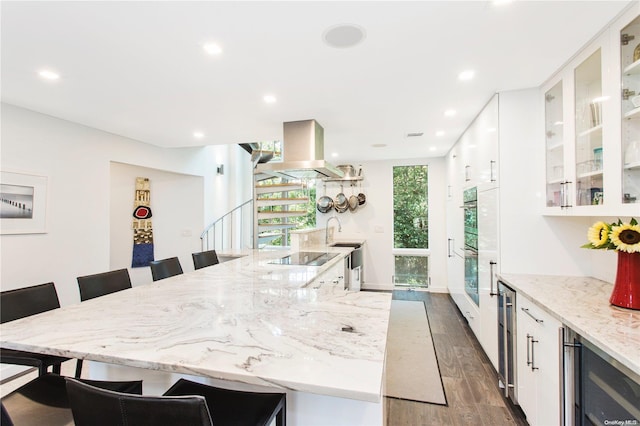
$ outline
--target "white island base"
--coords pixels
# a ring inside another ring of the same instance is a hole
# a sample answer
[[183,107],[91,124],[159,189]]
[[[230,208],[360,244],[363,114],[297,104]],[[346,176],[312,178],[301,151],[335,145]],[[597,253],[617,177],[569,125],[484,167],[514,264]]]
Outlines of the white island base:
[[[382,426],[384,417],[382,401],[377,403],[296,391],[287,391],[287,424],[293,426]],[[101,363],[93,361],[85,361],[82,377],[98,380],[143,380],[143,393],[147,395],[161,395],[174,383],[179,379],[183,378],[197,382],[237,390],[270,392],[279,391],[272,388],[264,387],[187,375]]]

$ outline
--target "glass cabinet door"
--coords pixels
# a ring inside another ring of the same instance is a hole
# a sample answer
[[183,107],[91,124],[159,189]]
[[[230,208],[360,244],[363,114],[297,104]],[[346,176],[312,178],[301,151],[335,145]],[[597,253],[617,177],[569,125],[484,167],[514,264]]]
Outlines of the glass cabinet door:
[[640,197],[640,17],[638,17],[621,31],[621,64],[622,74],[621,78],[622,84],[622,130],[621,135],[622,163],[622,203],[640,203]]
[[575,147],[576,172],[575,199],[576,206],[604,204],[603,179],[603,160],[602,103],[607,99],[602,96],[602,82],[601,51],[599,49],[575,69],[575,132],[576,136]]
[[565,205],[564,194],[564,147],[563,124],[563,86],[561,80],[555,86],[545,93],[545,123],[546,145],[546,203],[547,207],[561,207]]

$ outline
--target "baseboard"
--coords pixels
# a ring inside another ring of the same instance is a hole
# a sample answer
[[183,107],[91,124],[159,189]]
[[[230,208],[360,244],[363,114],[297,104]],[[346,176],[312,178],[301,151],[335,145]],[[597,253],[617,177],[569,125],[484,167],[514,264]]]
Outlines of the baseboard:
[[393,289],[393,285],[391,284],[375,284],[367,283],[362,285],[361,289],[363,290],[376,291],[392,291]]
[[448,288],[444,287],[421,287],[399,286],[395,286],[391,283],[385,284],[374,284],[368,283],[362,286],[360,290],[367,291],[382,291],[389,292],[395,290],[423,291],[427,292],[436,293],[449,293]]

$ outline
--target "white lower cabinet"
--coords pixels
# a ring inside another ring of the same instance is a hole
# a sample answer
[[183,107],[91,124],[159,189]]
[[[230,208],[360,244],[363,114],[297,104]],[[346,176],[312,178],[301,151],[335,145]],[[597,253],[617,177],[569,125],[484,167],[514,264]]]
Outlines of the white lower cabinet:
[[559,332],[562,324],[518,292],[517,297],[517,336],[517,400],[527,418],[528,423],[533,426],[550,426],[560,424],[560,376],[561,372],[560,359]]
[[338,262],[318,276],[314,282],[314,288],[324,287],[327,288],[334,287],[347,290],[348,286],[348,282],[346,278],[348,270],[348,263],[349,256],[344,256],[342,262]]
[[463,256],[456,250],[451,250],[448,260],[448,289],[451,296],[460,311],[467,321],[470,327],[476,336],[479,336],[481,329],[480,315],[478,306],[473,303],[465,291],[464,260]]
[[498,203],[499,188],[484,189],[484,186],[478,186],[477,210],[478,232],[478,277],[479,299],[479,309],[481,321],[481,333],[476,335],[494,368],[498,371],[498,322],[497,283],[496,274],[500,272],[498,262],[498,218],[499,214]]

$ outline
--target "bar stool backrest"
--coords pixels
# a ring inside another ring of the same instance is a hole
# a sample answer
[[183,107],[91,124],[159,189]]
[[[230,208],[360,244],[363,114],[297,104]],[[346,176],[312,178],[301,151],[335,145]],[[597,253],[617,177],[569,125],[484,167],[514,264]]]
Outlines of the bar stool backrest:
[[17,289],[4,291],[0,293],[0,324],[55,309],[60,307],[60,305],[54,283],[48,283]]
[[217,254],[215,250],[208,250],[210,251],[205,251],[197,253],[192,253],[193,262],[195,270],[210,266],[215,265],[219,263],[219,258],[218,260]]
[[204,397],[195,395],[171,397],[163,396],[145,396],[133,395],[101,389],[67,377],[67,391],[71,408],[73,413],[74,421],[77,426],[156,424],[166,426],[180,426],[184,425],[209,426],[213,425],[209,411]]
[[127,268],[101,273],[79,277],[77,277],[81,301],[85,301],[87,300],[123,290],[128,289],[132,287],[130,277]]
[[157,281],[173,276],[183,274],[182,268],[178,258],[173,256],[172,258],[162,259],[164,260],[151,261],[150,265],[152,276],[153,281]]

